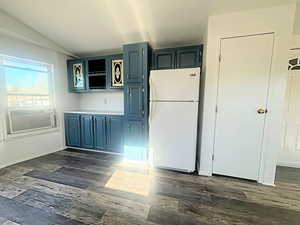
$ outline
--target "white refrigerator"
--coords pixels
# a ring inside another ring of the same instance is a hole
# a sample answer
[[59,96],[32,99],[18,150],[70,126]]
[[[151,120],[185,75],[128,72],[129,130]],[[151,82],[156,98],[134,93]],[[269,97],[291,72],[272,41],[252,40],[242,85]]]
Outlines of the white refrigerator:
[[200,68],[186,68],[188,69],[156,70],[152,70],[150,74],[150,94],[149,135],[150,159],[154,167],[162,168],[180,171],[189,172],[195,171],[196,157],[197,133],[199,96],[200,78]]

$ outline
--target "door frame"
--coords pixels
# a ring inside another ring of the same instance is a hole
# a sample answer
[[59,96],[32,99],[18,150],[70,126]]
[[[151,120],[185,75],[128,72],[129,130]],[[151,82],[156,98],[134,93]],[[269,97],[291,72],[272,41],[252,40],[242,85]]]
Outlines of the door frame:
[[[253,37],[272,34],[272,40],[273,38],[271,61],[268,76],[268,86],[266,92],[266,109],[268,109],[268,106],[270,94],[270,81],[272,74],[272,67],[273,63],[274,51],[275,33],[274,32],[271,32],[267,33],[263,33],[244,35],[232,36],[220,38],[219,43],[218,56],[219,54],[218,66],[217,83],[216,104],[216,108],[214,116],[214,125],[213,144],[212,161],[211,168],[211,172],[213,176],[215,148],[216,137],[217,121],[217,108],[219,100],[220,79],[221,65],[221,56],[222,44],[222,40],[238,38],[249,37]],[[264,143],[265,139],[266,127],[266,116],[267,118],[266,114],[263,121],[263,133],[261,139],[261,145],[259,165],[259,171],[258,176],[256,181],[260,183],[264,182],[263,181],[264,161],[264,157],[263,156],[265,152]]]

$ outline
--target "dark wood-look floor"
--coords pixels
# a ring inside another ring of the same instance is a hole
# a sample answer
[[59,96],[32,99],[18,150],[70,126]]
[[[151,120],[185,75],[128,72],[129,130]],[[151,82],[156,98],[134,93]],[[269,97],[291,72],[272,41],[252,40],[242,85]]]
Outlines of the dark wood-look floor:
[[0,224],[47,225],[57,224],[62,225],[98,224],[111,225],[155,225],[159,224],[172,225],[230,225],[234,224],[243,225],[296,225],[300,224],[300,169],[293,169],[278,167],[276,187],[269,187],[260,185],[253,182],[221,177],[202,177],[161,170],[151,170],[142,165],[121,162],[121,157],[102,153],[89,153],[77,151],[62,151],[31,160],[0,170]]

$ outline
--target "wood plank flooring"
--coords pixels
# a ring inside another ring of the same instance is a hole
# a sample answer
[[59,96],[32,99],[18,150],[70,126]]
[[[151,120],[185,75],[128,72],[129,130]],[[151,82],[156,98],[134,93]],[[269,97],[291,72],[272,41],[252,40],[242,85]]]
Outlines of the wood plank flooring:
[[0,170],[0,224],[5,225],[91,225],[204,225],[300,225],[300,169],[295,169],[279,167],[276,179],[276,187],[263,186],[253,182],[230,178],[216,176],[212,177],[203,177],[168,171],[147,168],[146,166],[123,162],[120,156],[101,153],[87,152],[70,149],[17,164]]

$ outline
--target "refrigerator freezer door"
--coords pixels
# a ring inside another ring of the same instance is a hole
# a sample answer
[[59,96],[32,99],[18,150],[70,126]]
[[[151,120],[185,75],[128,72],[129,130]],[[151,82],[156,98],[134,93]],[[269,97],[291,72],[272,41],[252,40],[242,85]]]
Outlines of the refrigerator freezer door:
[[198,101],[199,99],[200,72],[200,68],[186,68],[188,69],[156,70],[152,70],[150,74],[150,101]]
[[152,112],[150,120],[149,140],[150,150],[150,157],[154,166],[157,167],[189,172],[193,172],[195,170],[196,152],[198,106],[198,102],[151,102]]

